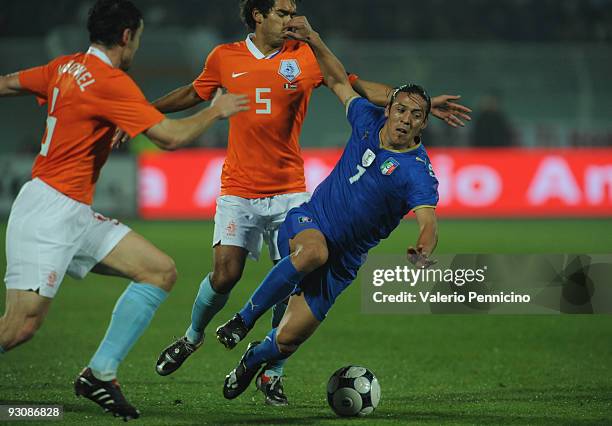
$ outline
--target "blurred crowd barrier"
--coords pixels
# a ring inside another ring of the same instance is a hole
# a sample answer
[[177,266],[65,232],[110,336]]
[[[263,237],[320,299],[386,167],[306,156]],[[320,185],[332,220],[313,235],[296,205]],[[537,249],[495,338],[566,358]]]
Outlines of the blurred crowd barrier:
[[[439,183],[440,202],[436,212],[442,217],[607,217],[612,216],[612,149],[532,149],[510,148],[433,148],[428,151]],[[221,170],[225,153],[221,150],[200,150],[198,151],[142,155],[139,161],[139,213],[141,217],[152,219],[213,219],[216,199],[219,194]],[[341,149],[308,149],[303,152],[307,189],[311,192],[331,171],[342,153]]]
[[[440,201],[437,211],[441,217],[467,218],[480,217],[612,217],[612,148],[433,148],[428,150],[439,184]],[[136,157],[112,156],[102,172],[96,190],[94,209],[103,214],[119,218],[174,219],[208,220],[213,218],[220,187],[220,177],[226,151],[221,149],[196,149],[169,153],[146,153]],[[30,178],[31,156],[9,155],[0,159],[0,217],[7,217],[10,207],[22,184]],[[343,151],[337,148],[322,149],[304,149],[303,154],[307,188],[311,192],[331,171]]]
[[[114,156],[104,167],[96,187],[94,207],[99,213],[120,218],[133,218],[138,216],[138,193],[137,189],[138,177],[138,171],[136,158],[127,156]],[[22,185],[31,178],[31,170],[34,159],[34,155],[22,154],[2,154],[0,158],[0,218],[7,218],[9,214],[12,203],[17,196]]]
[[[612,96],[612,57],[609,46],[600,43],[454,42],[397,40],[354,40],[337,36],[328,38],[329,44],[350,70],[365,79],[397,85],[412,81],[421,84],[433,95],[446,93],[463,95],[461,102],[474,109],[472,124],[463,129],[454,130],[433,118],[424,138],[428,146],[475,147],[586,147],[612,146]],[[235,40],[221,38],[218,34],[205,28],[161,27],[147,27],[140,49],[130,73],[149,99],[153,100],[180,86],[190,83],[200,73],[206,57],[216,44]],[[87,34],[79,26],[56,27],[44,38],[0,38],[1,74],[44,63],[58,55],[86,49]],[[33,99],[13,98],[0,101],[3,138],[0,153],[15,152],[36,153],[45,124],[45,109],[37,107]],[[325,87],[314,92],[301,139],[304,147],[338,147],[344,144],[348,131],[343,109]],[[195,144],[201,147],[225,147],[227,133],[227,124],[219,124]]]
[[[612,216],[612,149],[568,149],[476,148],[433,148],[428,151],[439,182],[440,201],[436,212],[442,217],[607,217]],[[151,219],[212,219],[220,186],[220,178],[225,152],[221,150],[199,150],[197,151],[142,155],[139,160],[139,215]],[[309,149],[303,151],[307,189],[311,192],[331,171],[341,154],[341,149]]]

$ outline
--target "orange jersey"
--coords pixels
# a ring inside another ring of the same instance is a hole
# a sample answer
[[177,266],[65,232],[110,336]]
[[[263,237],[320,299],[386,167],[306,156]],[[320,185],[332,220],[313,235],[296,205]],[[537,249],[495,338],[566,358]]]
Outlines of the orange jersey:
[[278,53],[265,59],[251,40],[217,46],[208,57],[203,71],[192,85],[202,99],[209,100],[218,87],[224,87],[231,93],[248,95],[250,102],[250,110],[230,118],[227,156],[223,168],[221,182],[221,194],[239,196],[245,198],[257,198],[305,191],[304,167],[299,144],[299,136],[313,89],[323,84],[323,77],[315,56],[307,44],[296,41],[287,41]]
[[91,47],[88,52],[60,57],[45,65],[19,72],[19,79],[21,87],[34,93],[41,104],[48,103],[47,128],[42,140],[41,150],[34,163],[32,177],[37,177],[68,197],[86,204],[91,204],[98,176],[110,153],[110,143],[116,125],[133,137],[163,120],[164,116],[151,106],[133,80],[123,71],[113,67],[104,53]]

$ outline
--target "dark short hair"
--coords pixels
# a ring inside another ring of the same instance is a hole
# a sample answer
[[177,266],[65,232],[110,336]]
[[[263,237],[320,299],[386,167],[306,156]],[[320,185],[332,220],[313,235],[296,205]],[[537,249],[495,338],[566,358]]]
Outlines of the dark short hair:
[[427,109],[426,113],[428,116],[431,111],[431,99],[430,97],[422,86],[415,84],[405,84],[394,89],[389,103],[389,107],[393,104],[396,98],[399,93],[415,94],[420,96],[425,100],[427,105]]
[[[253,11],[256,9],[266,17],[273,7],[274,7],[276,0],[240,0],[240,17],[242,21],[247,27],[250,31],[254,31],[256,27],[256,23],[253,17]],[[297,0],[293,0],[294,3],[297,3]]]
[[101,44],[107,47],[112,47],[121,43],[125,29],[129,29],[134,32],[140,27],[142,19],[142,14],[138,8],[129,0],[97,0],[89,12],[87,24],[91,42]]

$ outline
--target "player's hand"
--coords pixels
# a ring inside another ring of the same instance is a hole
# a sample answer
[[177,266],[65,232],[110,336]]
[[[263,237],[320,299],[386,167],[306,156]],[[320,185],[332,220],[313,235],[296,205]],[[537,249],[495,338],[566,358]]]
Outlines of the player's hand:
[[407,260],[417,268],[421,269],[425,269],[437,263],[437,260],[430,258],[427,254],[423,252],[423,247],[422,245],[415,248],[411,246],[407,249]]
[[450,126],[456,128],[465,126],[465,122],[462,120],[471,121],[470,113],[473,111],[471,109],[455,102],[461,98],[461,96],[453,95],[442,95],[431,98],[432,110],[432,115],[445,122]]
[[123,144],[129,141],[130,138],[128,134],[124,131],[121,128],[117,127],[111,141],[111,149],[117,149]]
[[247,95],[227,94],[223,94],[223,90],[219,88],[214,97],[211,104],[211,108],[216,108],[219,112],[222,118],[228,118],[240,112],[250,110],[248,105],[249,101]]
[[296,16],[289,21],[283,28],[283,34],[285,38],[288,38],[308,42],[314,33],[314,32],[308,20],[305,16]]

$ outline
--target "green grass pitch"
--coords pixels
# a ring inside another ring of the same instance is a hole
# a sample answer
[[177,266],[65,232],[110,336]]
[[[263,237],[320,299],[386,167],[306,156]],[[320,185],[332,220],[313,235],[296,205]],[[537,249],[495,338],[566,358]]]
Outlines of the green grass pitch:
[[[373,316],[360,313],[359,279],[343,294],[321,328],[287,363],[285,387],[291,406],[283,408],[263,406],[262,396],[251,389],[235,401],[224,401],[221,391],[223,378],[240,357],[244,344],[230,353],[212,338],[175,374],[164,378],[153,372],[159,351],[185,330],[198,283],[211,266],[212,223],[132,222],[131,226],[174,257],[179,269],[179,280],[171,296],[159,310],[150,327],[122,364],[118,375],[128,399],[142,411],[142,425],[233,424],[383,424],[544,424],[555,425],[612,424],[612,316]],[[66,279],[42,329],[31,342],[0,357],[0,400],[5,403],[62,404],[65,408],[64,424],[97,425],[118,422],[89,401],[74,397],[71,382],[92,355],[104,333],[113,305],[127,283],[122,280],[91,275],[81,282]],[[574,221],[442,221],[440,225],[439,253],[493,253],[612,253],[612,220]],[[361,419],[337,419],[325,402],[325,385],[330,374],[341,366],[352,363],[367,366],[377,374],[382,388],[382,402],[371,416]],[[271,265],[265,255],[259,263],[249,261],[242,280],[225,308],[213,322],[214,327],[229,318],[242,304]],[[416,224],[406,221],[375,253],[402,253],[416,238]],[[269,315],[262,319],[250,336],[260,338],[269,328]],[[0,225],[0,235],[4,241],[5,225]]]

